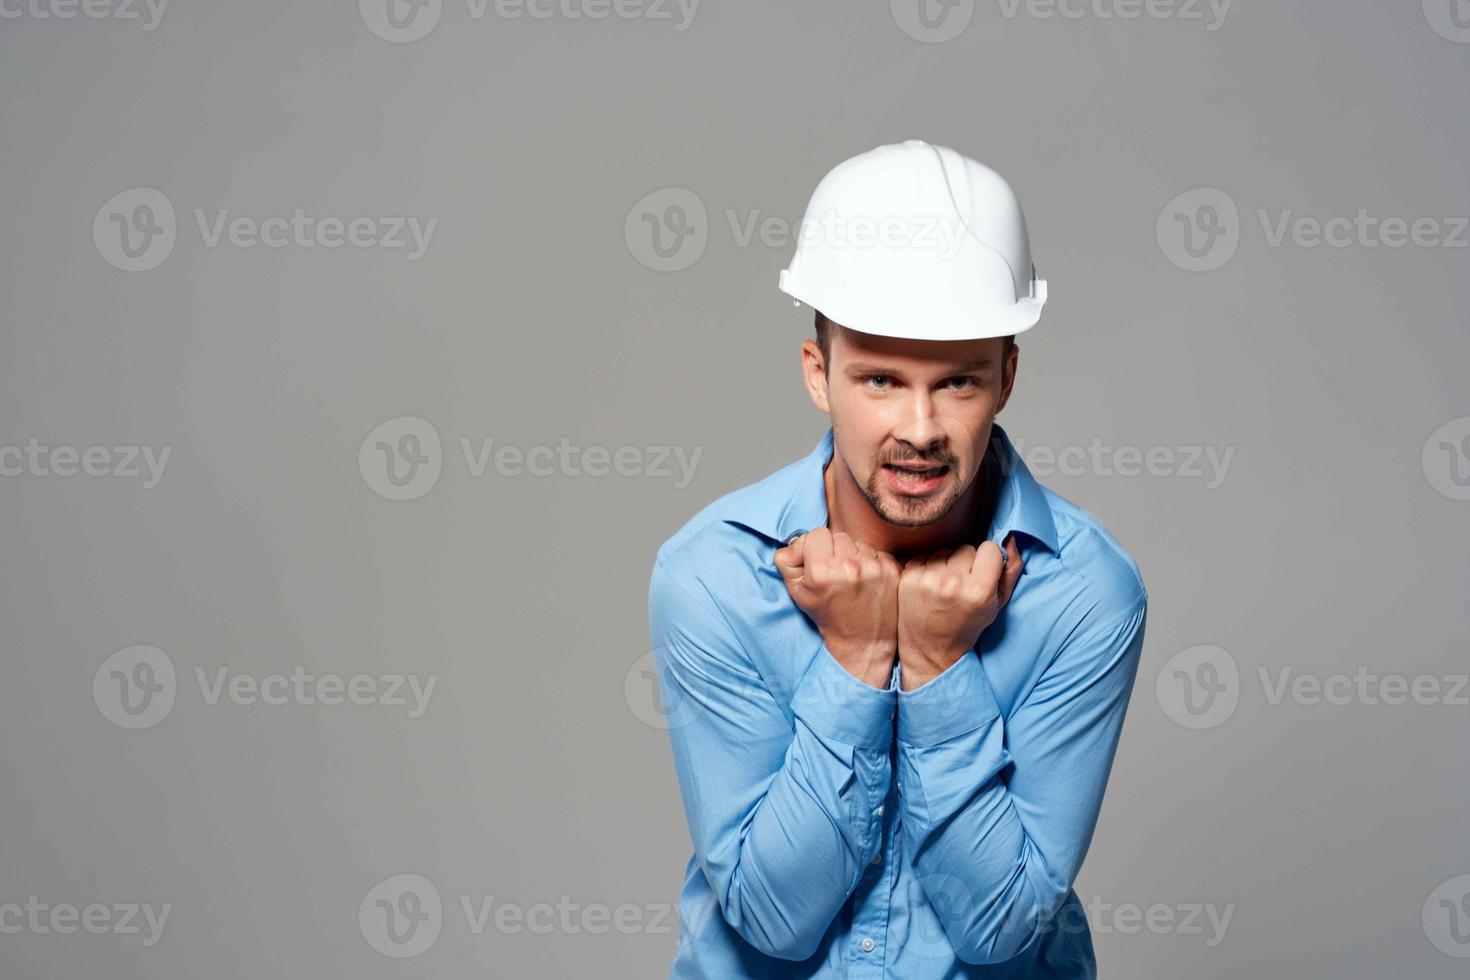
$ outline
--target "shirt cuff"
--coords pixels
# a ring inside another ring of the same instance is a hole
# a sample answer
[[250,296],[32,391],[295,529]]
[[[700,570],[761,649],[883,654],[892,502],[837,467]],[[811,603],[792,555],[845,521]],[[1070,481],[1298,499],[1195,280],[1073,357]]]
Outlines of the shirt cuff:
[[937,745],[975,730],[1001,717],[999,707],[979,655],[971,649],[941,674],[911,691],[898,690],[898,738],[901,743],[917,747]]
[[792,701],[792,711],[815,732],[846,744],[875,749],[886,748],[891,744],[897,693],[897,673],[891,673],[889,688],[876,688],[857,678],[838,663],[824,642],[795,690]]

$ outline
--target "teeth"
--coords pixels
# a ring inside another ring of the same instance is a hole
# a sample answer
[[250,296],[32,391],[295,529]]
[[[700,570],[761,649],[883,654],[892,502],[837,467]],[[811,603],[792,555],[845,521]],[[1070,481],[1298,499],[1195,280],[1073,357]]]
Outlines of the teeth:
[[907,482],[922,482],[939,474],[942,467],[937,467],[932,469],[919,471],[907,470],[895,467],[894,471],[898,476],[900,480]]

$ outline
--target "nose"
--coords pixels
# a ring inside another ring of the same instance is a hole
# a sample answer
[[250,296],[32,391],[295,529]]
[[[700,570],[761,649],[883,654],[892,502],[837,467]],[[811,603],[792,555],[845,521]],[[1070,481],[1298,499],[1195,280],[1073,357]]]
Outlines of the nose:
[[945,435],[941,419],[937,416],[933,397],[926,391],[916,389],[905,409],[906,416],[895,431],[895,437],[910,445],[918,452],[929,455],[942,449]]

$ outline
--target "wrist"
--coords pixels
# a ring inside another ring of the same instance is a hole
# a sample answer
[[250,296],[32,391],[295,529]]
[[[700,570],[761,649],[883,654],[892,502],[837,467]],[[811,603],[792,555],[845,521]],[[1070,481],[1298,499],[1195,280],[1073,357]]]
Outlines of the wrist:
[[835,641],[826,640],[828,649],[841,666],[856,678],[874,687],[882,689],[889,687],[896,656],[894,645],[839,640]]
[[911,651],[901,648],[899,652],[901,691],[912,691],[939,676],[956,663],[968,651],[950,652],[939,652]]

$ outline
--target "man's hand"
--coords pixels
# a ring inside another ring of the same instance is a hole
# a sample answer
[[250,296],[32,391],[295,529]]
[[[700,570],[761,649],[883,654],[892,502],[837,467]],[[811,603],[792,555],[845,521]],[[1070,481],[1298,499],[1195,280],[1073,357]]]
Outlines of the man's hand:
[[1010,597],[1023,568],[1019,551],[1011,535],[1007,537],[1005,563],[1000,548],[988,540],[978,548],[968,545],[912,559],[902,568],[898,591],[899,599],[898,643],[903,691],[912,690],[945,671],[973,647],[981,632],[993,622]]
[[834,658],[854,676],[875,688],[888,687],[897,651],[899,565],[894,557],[855,540],[847,534],[820,527],[775,552],[775,561],[793,601],[815,622]]

